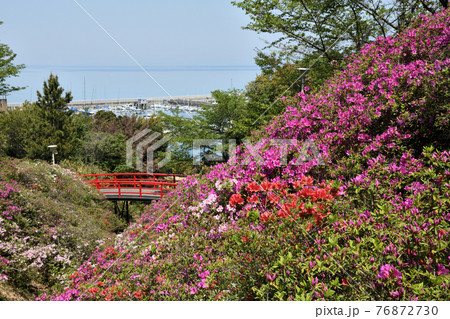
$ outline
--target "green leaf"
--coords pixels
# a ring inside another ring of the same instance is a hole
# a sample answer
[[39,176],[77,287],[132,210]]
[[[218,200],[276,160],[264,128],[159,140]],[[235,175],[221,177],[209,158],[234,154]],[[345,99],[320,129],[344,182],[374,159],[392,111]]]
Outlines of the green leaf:
[[254,212],[253,210],[248,212],[247,217],[248,217],[250,221],[254,222],[259,220],[259,213],[255,211]]
[[328,289],[328,290],[324,292],[324,296],[327,297],[327,298],[332,296],[335,292],[334,290],[330,289]]

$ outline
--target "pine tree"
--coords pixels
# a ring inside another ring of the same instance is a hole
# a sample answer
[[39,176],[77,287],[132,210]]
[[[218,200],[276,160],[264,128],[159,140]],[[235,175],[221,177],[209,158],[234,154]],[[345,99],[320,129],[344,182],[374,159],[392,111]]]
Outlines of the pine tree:
[[[24,89],[24,87],[18,87],[12,86],[6,83],[6,80],[10,77],[17,77],[22,69],[26,66],[22,65],[24,64],[16,65],[13,64],[13,60],[15,59],[16,55],[9,47],[8,45],[0,43],[0,96],[2,97],[7,95],[8,93],[19,90]],[[0,21],[0,25],[4,22]]]
[[26,150],[29,157],[50,160],[51,154],[48,148],[49,145],[57,145],[58,158],[67,158],[74,150],[76,138],[76,129],[71,116],[72,113],[67,109],[67,104],[71,102],[72,98],[71,92],[64,93],[64,89],[60,86],[57,75],[50,74],[49,80],[44,81],[42,94],[37,90],[37,99],[31,111],[30,128],[26,144]]

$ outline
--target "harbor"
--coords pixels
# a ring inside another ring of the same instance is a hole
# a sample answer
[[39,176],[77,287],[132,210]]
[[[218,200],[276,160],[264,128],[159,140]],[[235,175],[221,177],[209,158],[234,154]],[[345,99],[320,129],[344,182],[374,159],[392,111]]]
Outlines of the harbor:
[[117,117],[122,116],[133,116],[133,115],[147,119],[152,117],[152,115],[156,115],[160,112],[165,113],[170,115],[176,111],[182,117],[188,118],[198,114],[199,106],[174,105],[170,104],[152,104],[151,106],[143,107],[136,106],[130,103],[129,104],[111,105],[91,105],[83,107],[70,107],[68,108],[76,113],[80,113],[94,116],[97,112],[102,111],[109,111],[114,113]]
[[[211,95],[196,95],[194,96],[162,97],[152,98],[140,98],[116,100],[95,100],[73,101],[68,104],[68,109],[76,113],[81,113],[90,115],[94,115],[100,111],[108,111],[112,112],[117,116],[132,116],[134,115],[138,117],[149,118],[153,115],[159,112],[170,114],[176,111],[180,116],[188,118],[197,114],[202,105],[210,105],[216,103]],[[6,106],[11,110],[22,107],[23,103],[13,103]]]

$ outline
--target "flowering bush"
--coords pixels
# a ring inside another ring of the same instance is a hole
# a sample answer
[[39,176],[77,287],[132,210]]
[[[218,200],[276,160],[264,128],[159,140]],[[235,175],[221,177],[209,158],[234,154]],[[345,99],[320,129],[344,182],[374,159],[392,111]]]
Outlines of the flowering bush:
[[[109,232],[121,225],[116,217],[98,204],[92,201],[98,195],[74,173],[56,166],[51,166],[45,163],[14,160],[5,157],[0,160],[0,283],[10,287],[5,290],[14,291],[18,298],[32,298],[41,293],[36,287],[56,288],[68,279],[67,273],[72,271],[103,241],[111,237]],[[0,285],[0,299],[4,298],[3,291]]]
[[[71,282],[60,295],[43,295],[42,300],[379,300],[449,300],[450,250],[449,246],[450,196],[449,110],[448,95],[449,71],[450,9],[431,16],[422,16],[408,29],[393,38],[379,39],[348,58],[348,67],[327,82],[317,94],[302,94],[286,100],[286,112],[253,136],[253,146],[243,145],[236,150],[237,161],[217,165],[204,175],[187,177],[170,195],[146,208],[140,219],[115,239],[114,246],[98,249],[71,277]],[[313,149],[303,150],[303,146],[312,140],[322,158],[313,157]],[[277,139],[299,141],[286,146],[272,142]],[[287,149],[286,162],[282,156]]]

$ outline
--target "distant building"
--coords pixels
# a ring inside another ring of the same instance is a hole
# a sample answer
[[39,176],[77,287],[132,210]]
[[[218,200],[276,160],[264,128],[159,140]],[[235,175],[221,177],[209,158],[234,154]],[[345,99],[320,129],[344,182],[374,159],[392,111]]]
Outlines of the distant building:
[[5,112],[7,111],[7,99],[0,99],[0,111]]
[[142,108],[146,108],[146,107],[148,103],[147,99],[138,99],[137,106],[137,107]]

